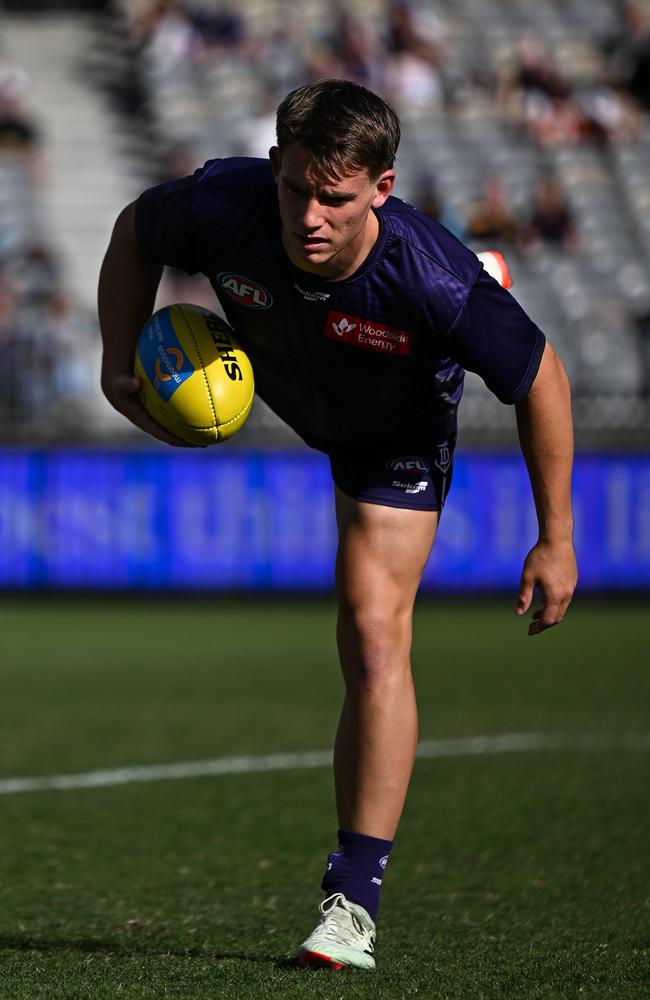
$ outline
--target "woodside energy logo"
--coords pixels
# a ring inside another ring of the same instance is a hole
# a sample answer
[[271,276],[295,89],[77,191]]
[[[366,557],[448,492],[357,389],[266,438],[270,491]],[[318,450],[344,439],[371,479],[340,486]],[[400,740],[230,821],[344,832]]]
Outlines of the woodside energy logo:
[[346,344],[392,355],[411,355],[413,347],[413,333],[385,324],[330,310],[325,323],[324,335],[329,338]]

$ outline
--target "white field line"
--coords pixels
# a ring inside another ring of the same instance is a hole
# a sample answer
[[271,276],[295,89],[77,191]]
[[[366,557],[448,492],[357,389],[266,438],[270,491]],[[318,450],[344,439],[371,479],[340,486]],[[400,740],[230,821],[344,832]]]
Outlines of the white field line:
[[[124,767],[71,774],[0,779],[0,795],[54,790],[61,791],[200,777],[320,768],[330,766],[332,757],[330,750],[298,753],[279,753],[267,755],[228,757],[157,765]],[[416,752],[419,758],[436,758],[505,753],[509,752],[570,749],[581,751],[625,750],[650,751],[650,735],[568,734],[521,733],[490,736],[482,736],[421,742]]]

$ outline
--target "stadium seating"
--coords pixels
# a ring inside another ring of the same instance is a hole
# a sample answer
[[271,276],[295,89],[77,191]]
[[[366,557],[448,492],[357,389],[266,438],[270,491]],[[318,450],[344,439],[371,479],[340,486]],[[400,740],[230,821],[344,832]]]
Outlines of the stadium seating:
[[[446,0],[398,5],[385,0],[359,0],[350,6],[356,42],[353,59],[337,31],[340,15],[337,3],[308,0],[295,8],[279,0],[242,0],[232,8],[214,0],[163,7],[146,0],[117,0],[100,12],[77,20],[88,41],[85,60],[75,62],[75,72],[86,82],[97,115],[90,145],[120,138],[122,181],[93,164],[84,183],[75,185],[80,207],[101,198],[108,187],[126,194],[193,167],[212,155],[259,154],[272,139],[272,108],[288,89],[318,75],[355,76],[394,100],[403,119],[404,136],[398,164],[398,195],[423,207],[427,191],[463,231],[489,177],[500,178],[517,231],[498,243],[511,260],[516,296],[562,352],[573,381],[580,441],[642,443],[648,436],[648,332],[650,312],[650,123],[647,110],[628,90],[631,29],[618,6],[604,0]],[[491,398],[478,379],[468,377],[463,422],[467,439],[512,440],[512,414]],[[534,233],[530,222],[542,180],[552,179],[571,219],[572,238],[552,240]],[[19,179],[6,183],[0,201],[0,241],[9,246],[17,229],[35,227],[32,198],[13,197],[11,184],[26,185],[14,166],[0,164],[0,169]],[[106,213],[77,222],[85,260],[72,268],[87,288],[98,265],[99,247],[90,248],[89,231],[106,230]],[[289,440],[275,419],[257,405],[241,440]],[[51,37],[51,19],[29,25],[37,47]],[[81,133],[90,120],[79,110],[75,141],[80,156],[85,155]],[[117,428],[103,413],[91,422],[97,435]],[[211,291],[185,281],[183,291],[209,302]],[[170,273],[162,298],[173,299],[181,277]],[[46,147],[52,122],[42,121]],[[471,233],[467,237],[477,250],[482,244]],[[650,3],[638,5],[650,19]]]

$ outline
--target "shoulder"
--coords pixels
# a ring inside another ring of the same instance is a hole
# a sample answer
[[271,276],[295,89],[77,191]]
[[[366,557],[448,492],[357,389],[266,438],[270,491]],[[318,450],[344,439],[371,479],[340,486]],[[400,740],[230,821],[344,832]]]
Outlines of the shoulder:
[[428,277],[444,276],[446,281],[464,288],[468,292],[476,280],[481,266],[476,254],[441,224],[406,202],[391,196],[380,211],[382,220],[389,230],[394,244],[404,256],[412,259],[418,270]]
[[164,183],[148,189],[141,194],[135,205],[135,228],[138,241],[149,256],[163,263],[169,263],[191,273],[201,269],[214,252],[215,243],[232,247],[242,241],[262,238],[262,234],[269,231],[277,216],[277,201],[274,182],[269,161],[239,157],[208,161],[191,175]]
[[232,157],[209,160],[192,176],[198,189],[217,189],[222,190],[226,188],[231,191],[244,190],[248,192],[252,190],[272,190],[275,184],[271,170],[270,161],[262,159],[246,157]]
[[152,187],[142,193],[136,203],[136,224],[138,228],[159,227],[163,219],[168,226],[181,226],[192,232],[199,233],[217,224],[235,227],[249,219],[259,219],[266,214],[273,213],[276,207],[275,185],[269,161],[253,158],[233,157],[210,160],[190,175]]
[[213,242],[215,230],[219,232],[221,239],[230,241],[232,246],[242,241],[259,239],[261,232],[267,231],[275,222],[277,214],[276,188],[269,161],[251,158],[234,157],[225,159],[209,161],[196,173],[191,213],[191,228],[196,238],[208,245]]
[[261,159],[235,157],[231,158],[209,160],[191,175],[162,183],[146,190],[139,196],[138,203],[142,206],[151,206],[151,210],[182,210],[191,213],[197,204],[204,210],[208,206],[236,209],[241,206],[249,206],[257,201],[274,201],[272,196],[275,185],[269,162]]
[[481,264],[474,252],[464,245],[442,225],[407,203],[391,197],[380,210],[382,222],[387,232],[384,254],[384,269],[399,289],[400,295],[417,304],[417,309],[435,325],[449,330],[466,303],[481,271]]

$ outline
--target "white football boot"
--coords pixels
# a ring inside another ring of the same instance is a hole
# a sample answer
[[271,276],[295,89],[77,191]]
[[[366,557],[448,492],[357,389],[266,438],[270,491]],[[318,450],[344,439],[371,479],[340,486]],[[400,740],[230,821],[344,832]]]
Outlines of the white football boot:
[[335,969],[350,967],[369,969],[375,969],[374,949],[375,943],[375,924],[367,912],[361,905],[350,902],[342,893],[334,893],[320,904],[321,917],[318,925],[308,938],[300,945],[296,957],[299,967],[304,968],[310,966],[323,966]]

